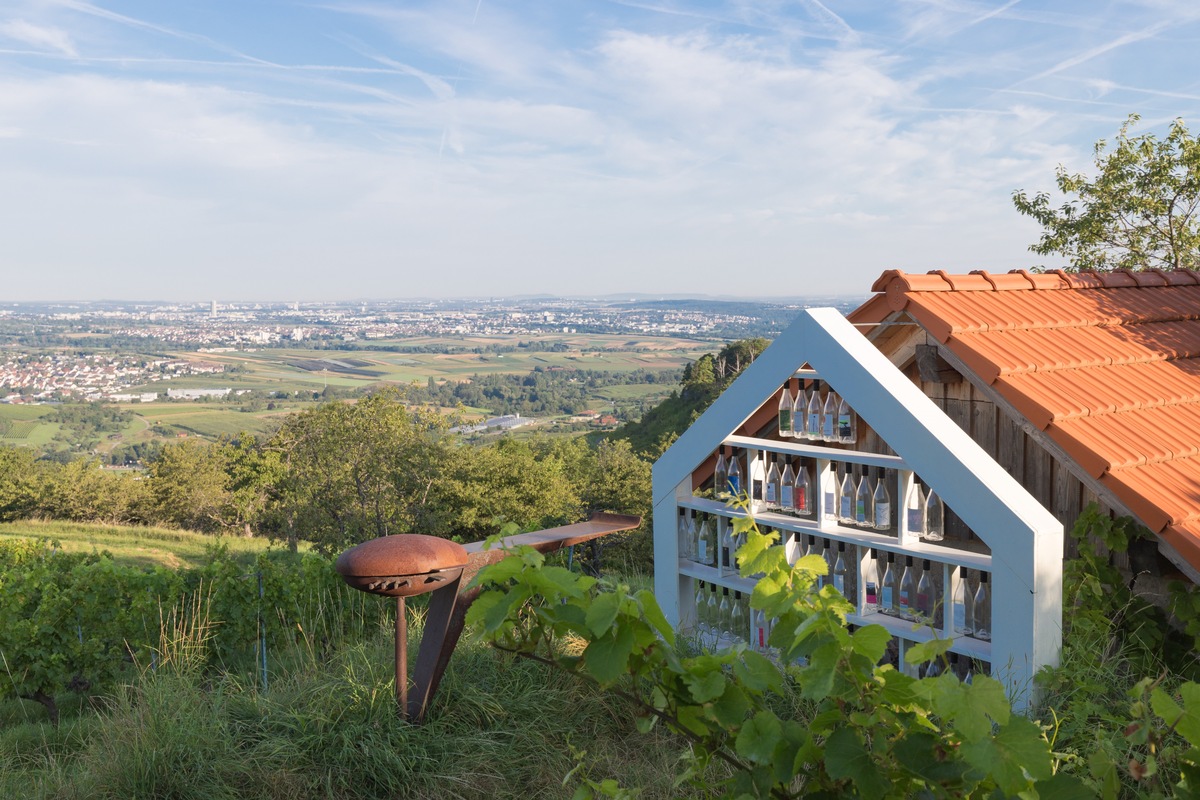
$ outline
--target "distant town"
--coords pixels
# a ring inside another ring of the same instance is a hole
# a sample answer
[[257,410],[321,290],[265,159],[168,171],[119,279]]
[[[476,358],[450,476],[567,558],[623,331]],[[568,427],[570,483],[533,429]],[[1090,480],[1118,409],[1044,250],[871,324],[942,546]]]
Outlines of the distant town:
[[211,388],[188,383],[188,389],[159,388],[155,385],[185,377],[218,376],[230,369],[220,354],[275,348],[312,350],[422,352],[478,351],[490,341],[512,343],[565,334],[612,334],[722,341],[753,336],[774,337],[802,306],[829,305],[846,310],[858,304],[859,298],[810,298],[800,304],[698,299],[531,299],[307,303],[227,303],[213,300],[191,303],[101,302],[7,303],[0,306],[0,403],[24,403],[57,400],[132,402],[226,396],[231,390],[215,382]]

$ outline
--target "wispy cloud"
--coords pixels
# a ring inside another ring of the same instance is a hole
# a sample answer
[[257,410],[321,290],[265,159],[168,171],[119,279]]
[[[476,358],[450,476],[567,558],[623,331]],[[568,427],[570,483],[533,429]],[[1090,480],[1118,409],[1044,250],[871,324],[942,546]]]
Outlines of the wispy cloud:
[[24,43],[35,48],[44,49],[73,58],[78,55],[75,45],[67,32],[61,29],[34,24],[22,19],[0,22],[0,37]]

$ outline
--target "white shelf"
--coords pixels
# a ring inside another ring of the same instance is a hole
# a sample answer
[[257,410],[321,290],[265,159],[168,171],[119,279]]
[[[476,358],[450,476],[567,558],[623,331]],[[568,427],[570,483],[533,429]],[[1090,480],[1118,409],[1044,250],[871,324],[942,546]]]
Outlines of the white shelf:
[[723,445],[819,459],[825,459],[842,463],[854,463],[890,469],[909,469],[901,457],[841,448],[815,443],[808,443],[803,440],[772,440],[736,435],[730,435],[723,440]]
[[902,545],[896,535],[837,525],[819,524],[816,518],[796,517],[775,512],[760,511],[752,515],[742,509],[729,506],[720,501],[694,497],[684,497],[677,500],[678,506],[730,518],[746,518],[751,516],[762,527],[770,527],[868,547],[881,551],[955,565],[986,572],[992,572],[992,559],[990,555],[922,541]]

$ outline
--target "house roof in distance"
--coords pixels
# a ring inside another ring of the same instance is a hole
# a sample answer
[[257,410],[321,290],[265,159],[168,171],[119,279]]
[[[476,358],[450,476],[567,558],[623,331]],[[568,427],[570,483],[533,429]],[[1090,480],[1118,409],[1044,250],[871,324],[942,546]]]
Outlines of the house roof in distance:
[[878,322],[894,312],[907,312],[977,376],[1051,439],[1191,565],[1200,571],[1200,271],[1120,271],[1108,273],[1029,272],[950,274],[940,271],[917,275],[889,269],[872,286],[878,294],[851,316],[856,322]]

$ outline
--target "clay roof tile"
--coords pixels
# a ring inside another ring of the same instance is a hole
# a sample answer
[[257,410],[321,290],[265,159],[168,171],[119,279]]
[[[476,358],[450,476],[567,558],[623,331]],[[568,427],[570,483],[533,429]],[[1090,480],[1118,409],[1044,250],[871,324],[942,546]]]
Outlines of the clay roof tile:
[[1033,284],[1024,273],[1012,272],[1001,274],[993,274],[980,270],[969,273],[973,275],[980,275],[991,284],[992,288],[997,291],[1014,290],[1029,290],[1033,288]]

